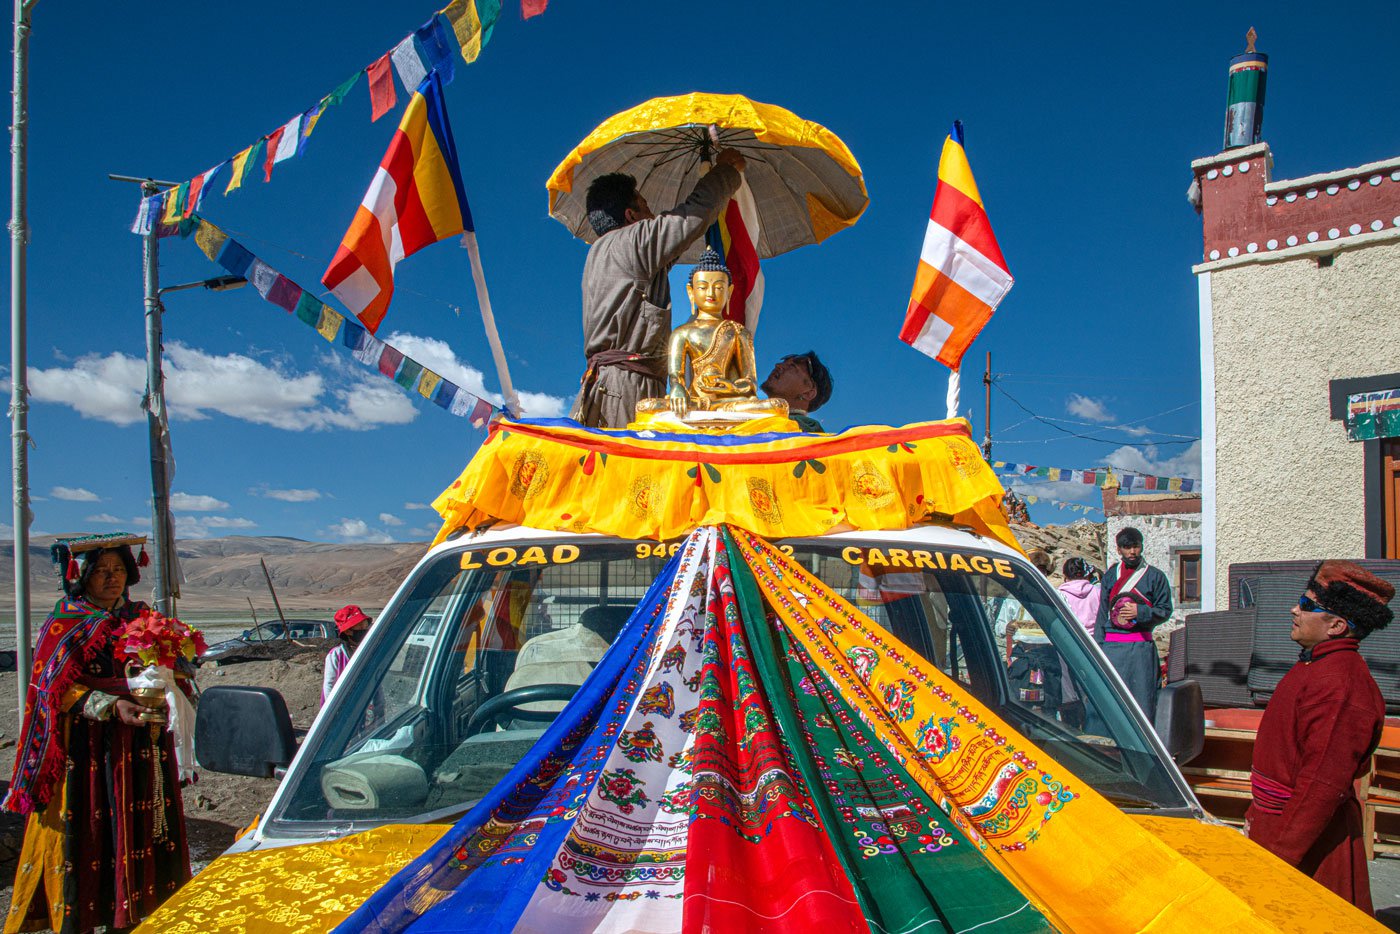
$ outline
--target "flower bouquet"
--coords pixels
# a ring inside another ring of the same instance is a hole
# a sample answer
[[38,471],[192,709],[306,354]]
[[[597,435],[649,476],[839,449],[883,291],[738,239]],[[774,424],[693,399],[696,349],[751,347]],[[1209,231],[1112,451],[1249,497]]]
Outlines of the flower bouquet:
[[148,608],[129,621],[118,631],[115,646],[116,656],[127,661],[127,682],[132,695],[144,706],[154,706],[163,712],[152,717],[152,739],[158,738],[161,723],[168,714],[168,727],[174,738],[180,778],[186,780],[194,777],[194,708],[177,682],[177,665],[190,663],[208,647],[201,633],[177,619],[165,616]]
[[191,662],[207,649],[205,639],[199,631],[174,618],[167,617],[147,607],[136,617],[127,622],[119,632],[116,647],[117,654],[138,663],[143,667],[153,666],[174,669],[180,659]]

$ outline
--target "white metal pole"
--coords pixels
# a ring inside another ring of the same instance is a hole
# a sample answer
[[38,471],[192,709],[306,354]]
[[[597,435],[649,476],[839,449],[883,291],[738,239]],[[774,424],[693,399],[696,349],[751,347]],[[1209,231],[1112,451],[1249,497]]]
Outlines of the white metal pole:
[[[147,372],[146,396],[144,403],[147,413],[152,501],[153,588],[152,593],[154,609],[168,616],[175,615],[170,576],[172,564],[170,557],[173,544],[169,510],[169,492],[166,458],[167,443],[162,364],[162,309],[159,292],[158,251],[159,223],[158,219],[143,238],[143,266]],[[145,197],[160,191],[158,185],[148,182],[142,188]]]
[[958,417],[958,412],[960,396],[960,371],[956,369],[951,369],[949,374],[946,401],[946,418],[951,420]]
[[30,617],[29,558],[28,552],[30,520],[27,450],[30,439],[27,427],[28,391],[27,387],[26,254],[29,231],[27,225],[27,143],[28,131],[27,98],[29,15],[34,0],[14,0],[14,25],[12,112],[12,211],[10,223],[11,243],[11,323],[12,331],[11,364],[12,396],[11,400],[12,442],[16,663],[19,712],[23,712],[32,666],[32,634]]
[[512,384],[502,344],[495,323],[475,235],[474,232],[463,234],[463,244],[469,255],[476,292],[486,334],[491,349],[501,386],[507,413],[513,417],[519,417],[521,412],[518,398]]

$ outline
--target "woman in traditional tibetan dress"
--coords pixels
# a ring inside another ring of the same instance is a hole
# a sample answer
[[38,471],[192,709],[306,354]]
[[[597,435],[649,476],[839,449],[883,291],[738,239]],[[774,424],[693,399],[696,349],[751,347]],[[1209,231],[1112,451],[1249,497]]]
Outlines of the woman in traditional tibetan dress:
[[120,534],[62,541],[54,546],[54,556],[64,570],[65,594],[46,621],[36,648],[15,767],[3,807],[28,816],[5,933],[51,928],[59,934],[80,934],[101,925],[122,930],[139,922],[191,877],[174,749],[169,731],[152,728],[153,717],[129,696],[123,660],[116,657],[115,644],[123,625],[147,607],[128,598],[127,589],[140,578],[130,546],[145,540]]

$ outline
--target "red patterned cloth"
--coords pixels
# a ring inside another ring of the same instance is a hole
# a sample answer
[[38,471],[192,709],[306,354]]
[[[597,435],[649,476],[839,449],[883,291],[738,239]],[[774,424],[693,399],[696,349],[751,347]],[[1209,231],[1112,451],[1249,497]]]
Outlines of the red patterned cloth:
[[727,557],[721,548],[712,569],[694,760],[695,812],[687,844],[684,931],[811,931],[827,933],[869,931],[849,880],[835,854],[798,771],[791,763],[762,690],[745,637]]
[[[3,806],[7,810],[26,815],[44,807],[53,795],[54,788],[63,775],[64,755],[60,726],[61,704],[64,694],[81,676],[85,665],[104,645],[111,634],[115,615],[80,599],[61,599],[45,622],[35,654],[13,774]],[[135,606],[127,603],[123,611]]]

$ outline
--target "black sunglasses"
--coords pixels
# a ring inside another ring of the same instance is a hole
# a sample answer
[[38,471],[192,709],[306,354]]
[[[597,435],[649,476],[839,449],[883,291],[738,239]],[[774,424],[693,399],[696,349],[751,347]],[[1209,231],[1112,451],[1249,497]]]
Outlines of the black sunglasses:
[[1353,624],[1343,616],[1317,602],[1305,594],[1299,597],[1298,604],[1299,608],[1305,612],[1320,613],[1325,613],[1336,616],[1344,621],[1349,628],[1354,628]]

